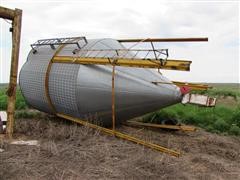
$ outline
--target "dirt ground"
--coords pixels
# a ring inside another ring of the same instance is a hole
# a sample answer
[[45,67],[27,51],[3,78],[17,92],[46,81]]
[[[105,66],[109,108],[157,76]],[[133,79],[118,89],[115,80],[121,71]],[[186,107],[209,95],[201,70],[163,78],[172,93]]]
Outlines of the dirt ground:
[[196,132],[171,132],[160,130],[154,131],[152,130],[121,126],[120,131],[129,133],[137,137],[143,138],[155,143],[180,151],[182,154],[179,158],[173,157],[145,147],[130,142],[106,135],[86,127],[79,126],[60,119],[50,118],[46,116],[46,118],[40,119],[18,119],[16,123],[16,130],[15,139],[24,139],[39,140],[41,146],[14,145],[10,144],[3,139],[0,139],[0,148],[4,149],[4,152],[0,152],[0,179],[3,180],[18,179],[16,180],[27,179],[31,180],[38,179],[60,180],[71,179],[190,179],[188,180],[199,179],[207,180],[222,179],[235,180],[240,179],[240,138],[213,134],[200,130]]

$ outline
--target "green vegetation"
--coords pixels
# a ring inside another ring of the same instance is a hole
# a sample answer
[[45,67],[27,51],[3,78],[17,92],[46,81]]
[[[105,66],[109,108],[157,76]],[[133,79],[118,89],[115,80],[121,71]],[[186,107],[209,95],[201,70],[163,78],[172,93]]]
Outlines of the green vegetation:
[[[195,125],[205,129],[210,132],[227,134],[234,135],[240,135],[240,90],[238,85],[215,85],[214,84],[215,88],[209,90],[201,93],[207,94],[211,96],[218,96],[219,100],[216,107],[211,108],[201,107],[193,105],[185,105],[179,104],[168,107],[147,115],[143,117],[143,122],[149,122],[160,123],[160,120],[168,120],[175,119],[179,122],[182,123]],[[29,109],[18,87],[17,92],[16,108],[17,110],[15,116],[17,118],[27,118],[42,117],[40,112]],[[0,110],[6,110],[7,106],[6,85],[4,86],[0,84]],[[229,99],[229,96],[234,97]]]
[[[210,108],[205,107],[201,107],[194,105],[185,105],[179,104],[175,105],[165,108],[153,113],[151,113],[143,117],[143,122],[148,122],[161,123],[163,119],[165,120],[172,119],[176,119],[180,123],[195,125],[205,129],[210,132],[227,134],[234,135],[240,135],[240,104],[239,100],[240,96],[240,91],[239,86],[230,87],[226,86],[218,86],[214,88],[201,93],[206,94],[220,98],[222,100],[219,100],[216,107]],[[234,98],[228,99],[226,98],[230,96]]]
[[40,118],[42,117],[42,113],[38,111],[24,110],[18,110],[20,111],[16,111],[15,116],[15,118],[24,118],[29,119],[34,118],[38,117],[36,118]]
[[[19,88],[17,89],[16,100],[16,109],[19,110],[27,109],[28,107],[25,100],[24,99],[21,92]],[[6,90],[7,90],[6,86],[1,86],[0,91],[0,110],[6,110],[7,108],[7,99]]]
[[233,98],[237,100],[240,96],[240,89],[233,89],[235,88],[230,89],[225,87],[226,88],[216,88],[210,89],[206,91],[195,91],[196,93],[201,94],[205,94],[216,97],[226,97],[228,96],[233,97],[235,97]]
[[[26,103],[19,88],[17,88],[16,99],[16,107],[15,118],[40,118],[42,117],[42,113],[41,112],[30,109]],[[0,110],[6,110],[7,108],[7,97],[6,92],[7,88],[7,84],[0,84]]]
[[200,107],[193,105],[184,105],[179,104],[172,106],[153,113],[147,115],[143,117],[143,121],[145,122],[149,122],[160,123],[161,120],[166,119],[176,119],[181,123],[190,124],[198,126],[207,130],[208,131],[218,133],[222,133],[222,132],[231,134],[238,135],[240,134],[240,107],[235,107],[235,108],[224,106],[220,106],[220,105],[213,108],[210,108]]

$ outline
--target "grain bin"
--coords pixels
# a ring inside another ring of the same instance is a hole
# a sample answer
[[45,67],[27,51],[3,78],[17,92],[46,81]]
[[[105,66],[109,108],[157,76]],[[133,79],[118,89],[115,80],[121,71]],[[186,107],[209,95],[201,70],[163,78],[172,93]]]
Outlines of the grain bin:
[[[109,58],[123,56],[126,58],[133,56],[132,52],[128,51],[124,45],[115,39],[88,39],[82,37],[77,39],[58,39],[41,40],[32,45],[32,49],[29,54],[25,63],[20,72],[20,78],[19,82],[21,90],[28,104],[37,109],[49,113],[59,113],[83,119],[88,119],[96,121],[105,126],[110,126],[112,123],[112,103],[111,99],[112,93],[112,66],[102,65],[88,65],[69,63],[59,63],[55,62],[51,63],[53,58],[57,54],[63,57],[72,57],[72,62],[77,57],[100,57]],[[116,66],[115,71],[115,94],[116,124],[123,121],[181,102],[182,96],[179,88],[166,78],[155,70],[150,69]],[[157,84],[153,84],[154,81],[160,81],[165,83]]]

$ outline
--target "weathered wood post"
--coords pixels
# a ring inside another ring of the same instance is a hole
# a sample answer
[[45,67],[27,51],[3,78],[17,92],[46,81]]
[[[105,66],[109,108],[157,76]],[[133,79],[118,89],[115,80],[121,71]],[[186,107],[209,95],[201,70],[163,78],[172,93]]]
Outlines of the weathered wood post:
[[0,18],[2,18],[7,19],[12,21],[12,26],[11,30],[12,34],[12,49],[11,62],[10,79],[9,86],[7,92],[8,97],[7,114],[7,126],[6,133],[8,138],[12,138],[14,122],[14,114],[15,110],[16,94],[17,85],[18,65],[19,56],[20,42],[21,29],[22,15],[22,10],[18,9],[13,10],[11,9],[5,8],[0,6]]

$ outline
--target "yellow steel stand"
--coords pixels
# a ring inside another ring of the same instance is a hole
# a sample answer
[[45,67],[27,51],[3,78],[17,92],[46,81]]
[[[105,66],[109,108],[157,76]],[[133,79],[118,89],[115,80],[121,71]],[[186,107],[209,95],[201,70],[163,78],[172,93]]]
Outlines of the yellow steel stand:
[[[55,53],[55,54],[52,59],[49,63],[45,79],[45,91],[49,106],[50,106],[53,112],[54,113],[59,117],[75,122],[79,124],[93,128],[101,131],[114,136],[140,144],[159,151],[178,157],[181,153],[161,146],[156,144],[151,143],[131,136],[120,132],[116,131],[116,127],[115,106],[115,70],[116,60],[113,60],[111,64],[113,68],[112,71],[112,129],[105,128],[88,122],[80,119],[78,118],[71,117],[71,116],[60,113],[57,112],[51,100],[49,93],[49,86],[48,84],[49,80],[49,76],[52,65],[52,63],[56,62],[56,56],[61,50],[64,46],[65,45],[59,46]],[[65,62],[69,63],[69,60]],[[72,59],[71,57],[71,61],[72,63]]]
[[[58,48],[58,49],[53,57],[50,62],[48,68],[46,75],[45,84],[45,89],[48,102],[53,111],[57,116],[80,124],[86,126],[93,128],[114,136],[137,143],[162,152],[178,157],[181,153],[146,141],[145,141],[120,132],[116,131],[115,102],[115,66],[133,67],[142,68],[152,68],[173,70],[188,71],[190,70],[191,61],[181,60],[168,60],[163,63],[156,59],[130,59],[122,57],[115,58],[113,59],[109,58],[91,57],[82,57],[62,56],[58,56],[59,51],[65,46],[63,45]],[[49,89],[48,85],[50,69],[51,69],[52,63],[67,63],[72,64],[95,65],[112,65],[113,69],[112,70],[112,129],[105,128],[71,116],[57,112],[52,103],[49,94]],[[119,40],[119,42],[161,42],[165,41],[169,42],[184,41],[207,41],[207,38],[177,38],[175,39],[147,39],[143,40],[141,39],[123,40]],[[183,126],[171,126],[172,129],[178,129],[192,131],[195,129],[186,126],[182,127]],[[156,127],[156,125],[152,124],[145,124],[145,126]],[[161,125],[162,128],[170,128],[170,126],[165,125]],[[158,82],[152,82],[156,84],[160,82]],[[116,51],[118,56],[118,51]],[[156,53],[155,56],[157,58]]]

